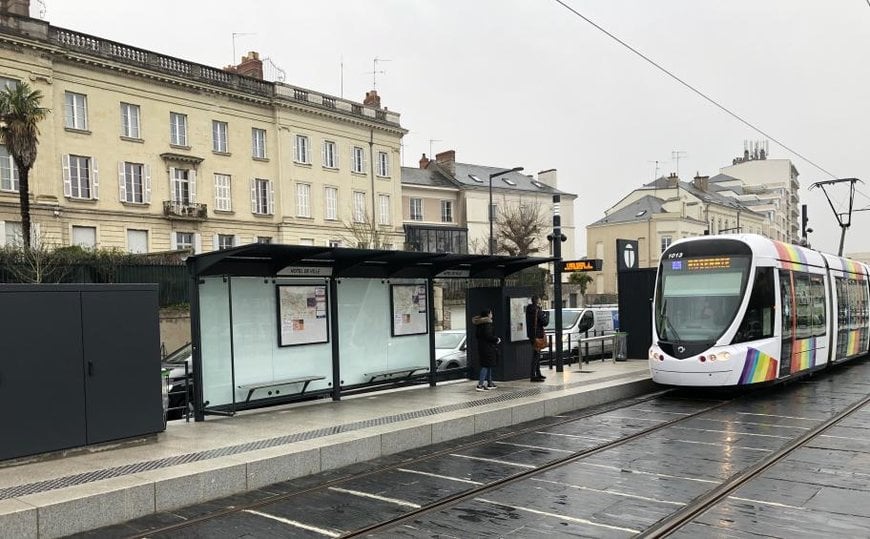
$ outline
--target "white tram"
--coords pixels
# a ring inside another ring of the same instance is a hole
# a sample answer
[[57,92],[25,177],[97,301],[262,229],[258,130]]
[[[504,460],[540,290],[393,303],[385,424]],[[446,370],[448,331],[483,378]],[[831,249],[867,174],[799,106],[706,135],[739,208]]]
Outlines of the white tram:
[[653,344],[649,351],[649,364],[653,380],[661,384],[679,386],[739,386],[780,381],[867,354],[870,336],[868,309],[868,267],[862,263],[754,235],[689,237],[674,243],[663,252],[657,274],[653,322]]

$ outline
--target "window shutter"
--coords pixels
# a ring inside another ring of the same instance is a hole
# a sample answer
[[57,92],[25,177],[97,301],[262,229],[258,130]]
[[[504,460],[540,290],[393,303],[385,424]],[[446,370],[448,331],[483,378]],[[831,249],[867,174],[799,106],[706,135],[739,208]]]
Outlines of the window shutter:
[[202,243],[201,234],[199,233],[194,233],[194,254],[198,254],[202,252]]
[[189,198],[189,202],[192,204],[196,203],[196,171],[190,168],[188,177],[189,179],[189,191],[190,193]]
[[119,200],[124,203],[127,199],[125,169],[125,162],[124,161],[118,163],[119,192]]
[[300,156],[300,149],[299,145],[300,145],[299,137],[297,135],[294,140],[295,141],[294,148],[294,161],[299,162],[301,161]]
[[256,214],[258,213],[257,202],[256,179],[250,179],[251,197],[251,209],[252,213]]
[[170,191],[170,198],[171,202],[178,202],[177,195],[176,184],[178,180],[176,178],[176,167],[169,167]]
[[270,180],[267,185],[268,189],[267,194],[267,203],[268,207],[267,212],[270,215],[274,215],[274,195],[273,184]]
[[92,190],[91,188],[92,199],[97,200],[99,199],[99,178],[97,162],[96,158],[90,158],[91,162],[92,174]]
[[62,156],[63,183],[64,195],[66,197],[71,197],[71,186],[70,163],[70,156],[66,154]]
[[238,235],[233,235],[233,247],[237,247],[241,244],[240,241],[240,236]]
[[0,247],[2,247],[6,245],[5,223],[5,221],[0,221]]
[[30,230],[31,242],[32,246],[40,247],[41,229],[40,223],[33,223]]
[[175,231],[170,231],[170,250],[174,251],[178,249],[177,239],[177,235]]
[[146,164],[143,167],[144,178],[143,181],[144,195],[143,199],[146,204],[150,204],[151,200],[151,176],[150,165]]
[[213,250],[218,250],[220,246],[219,243],[219,236],[216,232],[212,237],[213,243]]
[[87,98],[84,96],[82,96],[82,115],[83,117],[81,129],[88,130],[88,115]]
[[367,169],[367,159],[366,154],[364,149],[363,148],[362,155],[362,167],[361,171],[362,173],[366,173]]
[[338,169],[340,166],[340,144],[337,142],[335,142],[333,148],[333,166]]
[[326,166],[328,165],[327,160],[327,152],[326,150],[327,144],[325,140],[322,144],[321,151],[322,149],[321,156],[321,164],[322,166]]

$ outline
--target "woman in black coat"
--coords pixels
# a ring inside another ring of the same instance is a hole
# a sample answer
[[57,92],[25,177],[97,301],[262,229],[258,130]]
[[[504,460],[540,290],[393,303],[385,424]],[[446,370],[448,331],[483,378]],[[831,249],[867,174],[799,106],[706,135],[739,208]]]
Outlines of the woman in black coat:
[[530,371],[530,380],[533,382],[543,382],[545,379],[540,370],[540,352],[535,347],[535,338],[546,338],[544,327],[549,323],[549,313],[541,308],[538,296],[533,295],[531,299],[531,303],[526,306],[525,311],[525,316],[527,336],[532,346],[532,355]]
[[475,328],[480,366],[479,383],[475,389],[479,391],[483,391],[496,388],[492,381],[492,368],[496,366],[498,358],[498,345],[501,339],[495,335],[491,310],[484,310],[477,316],[473,317],[472,322]]

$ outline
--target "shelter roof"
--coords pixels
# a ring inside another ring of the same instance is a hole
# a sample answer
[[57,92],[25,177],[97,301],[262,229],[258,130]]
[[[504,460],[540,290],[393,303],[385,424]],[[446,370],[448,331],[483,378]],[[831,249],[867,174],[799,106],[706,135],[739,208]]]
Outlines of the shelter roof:
[[[270,277],[285,276],[304,276],[309,275],[354,278],[432,278],[449,271],[462,273],[444,275],[440,277],[503,278],[524,269],[555,260],[554,258],[406,252],[401,251],[254,243],[233,248],[211,252],[189,257],[187,263],[190,273],[196,277],[221,275]],[[287,268],[298,269],[291,274]],[[304,269],[310,269],[311,273],[306,273]]]

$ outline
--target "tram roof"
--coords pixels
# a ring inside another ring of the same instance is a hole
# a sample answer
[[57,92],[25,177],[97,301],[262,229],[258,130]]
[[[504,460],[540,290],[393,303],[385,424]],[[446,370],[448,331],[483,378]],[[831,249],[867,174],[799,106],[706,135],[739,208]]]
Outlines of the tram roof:
[[267,277],[286,276],[305,276],[305,272],[280,273],[288,268],[311,268],[311,275],[355,278],[504,278],[521,270],[556,260],[550,257],[507,256],[411,252],[401,251],[254,243],[237,247],[192,256],[187,259],[188,270],[195,277],[222,275]]

